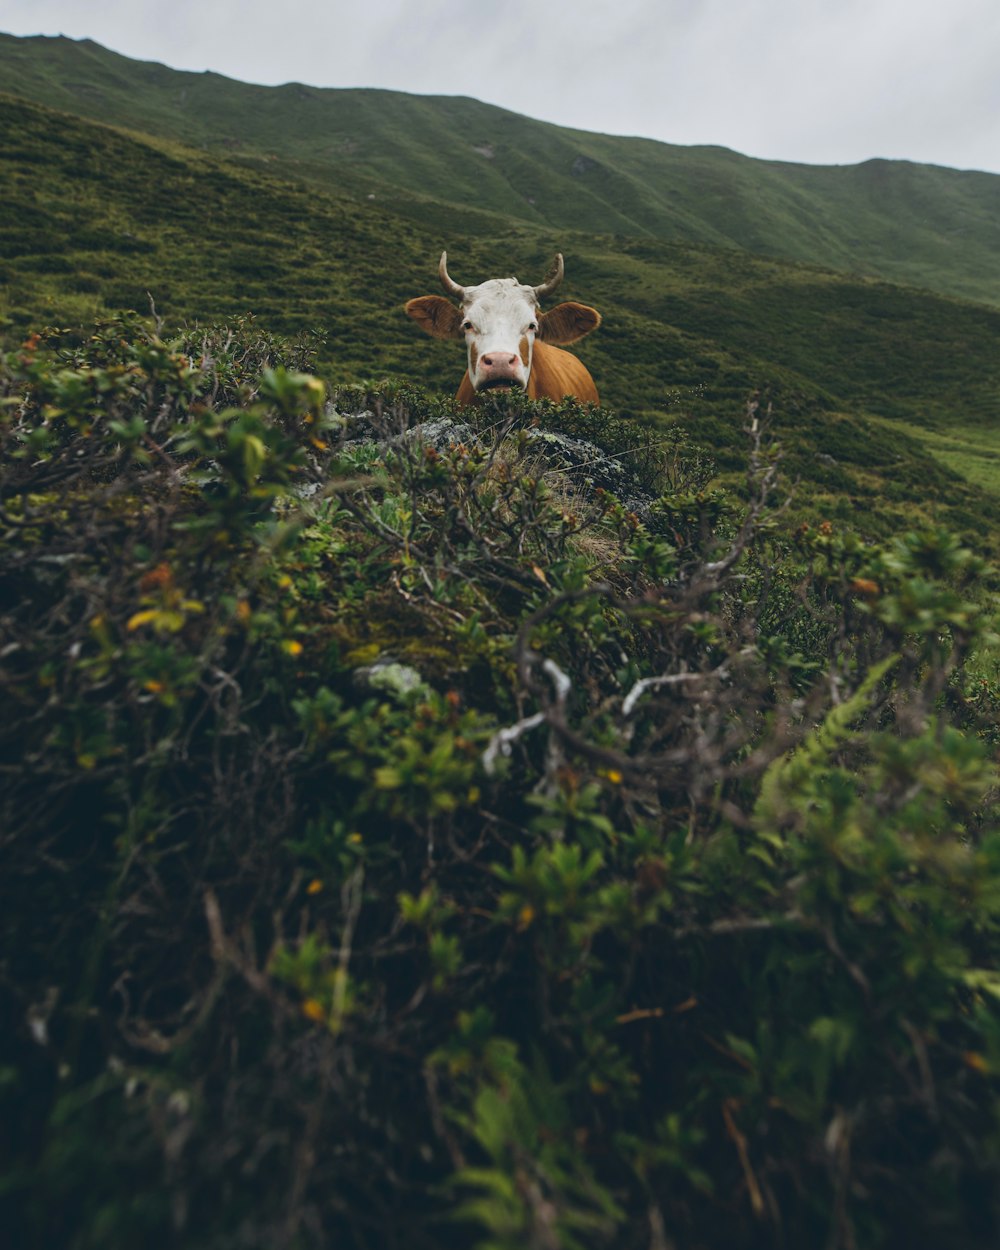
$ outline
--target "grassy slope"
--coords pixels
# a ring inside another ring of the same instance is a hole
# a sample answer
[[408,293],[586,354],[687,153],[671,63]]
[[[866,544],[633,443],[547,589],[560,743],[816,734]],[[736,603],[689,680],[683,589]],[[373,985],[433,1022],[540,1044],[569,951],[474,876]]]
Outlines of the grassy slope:
[[[516,262],[524,277],[538,276],[557,245],[567,254],[566,296],[594,301],[606,317],[600,332],[578,345],[608,404],[626,416],[655,424],[682,422],[713,450],[723,470],[736,471],[741,461],[741,417],[747,393],[756,386],[773,392],[791,472],[807,482],[811,510],[883,531],[929,510],[968,531],[977,529],[981,515],[998,518],[1000,480],[983,482],[986,462],[973,473],[924,438],[958,438],[958,427],[996,439],[1000,312],[942,297],[719,249],[538,230],[500,218],[475,221],[448,235],[456,275],[472,280]],[[451,393],[462,371],[460,347],[425,338],[400,311],[406,297],[435,290],[435,260],[443,240],[437,230],[381,204],[321,193],[185,149],[61,115],[17,99],[0,97],[0,125],[16,139],[1,154],[6,199],[0,220],[0,314],[12,335],[46,322],[83,323],[114,308],[149,309],[147,290],[169,324],[190,318],[210,321],[251,311],[271,330],[321,332],[320,367],[333,382],[390,376]]]
[[994,304],[1000,297],[1000,178],[996,176],[899,162],[871,161],[853,167],[812,167],[754,160],[720,148],[689,148],[563,129],[465,98],[415,96],[384,91],[319,89],[293,84],[271,88],[129,60],[92,43],[49,38],[18,39],[0,34],[0,73],[6,90],[60,109],[111,123],[125,124],[353,193],[391,201],[404,191],[403,210],[429,221],[441,216],[424,197],[503,214],[535,225],[726,246],[898,281]]

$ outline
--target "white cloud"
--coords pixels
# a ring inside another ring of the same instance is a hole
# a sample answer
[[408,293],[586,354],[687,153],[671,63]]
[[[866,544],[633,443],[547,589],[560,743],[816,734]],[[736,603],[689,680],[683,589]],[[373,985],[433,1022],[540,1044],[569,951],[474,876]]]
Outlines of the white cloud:
[[755,156],[813,163],[851,163],[878,156],[1000,171],[1000,4],[985,0],[741,0],[577,0],[572,7],[504,0],[483,7],[473,0],[211,0],[175,0],[168,8],[158,0],[109,0],[89,10],[74,0],[0,0],[0,29],[15,33],[57,33],[91,38],[128,56],[270,84],[298,80],[321,86],[376,86],[417,93],[468,95],[538,118],[581,129],[648,136],[670,142],[720,144]]

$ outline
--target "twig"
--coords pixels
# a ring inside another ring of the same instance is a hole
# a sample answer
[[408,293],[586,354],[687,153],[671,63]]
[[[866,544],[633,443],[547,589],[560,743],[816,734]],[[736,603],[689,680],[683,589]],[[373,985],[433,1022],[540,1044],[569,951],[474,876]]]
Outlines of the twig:
[[482,756],[482,763],[487,775],[494,776],[498,755],[509,757],[512,753],[511,744],[516,741],[526,732],[545,722],[546,718],[544,711],[518,721],[515,725],[497,731],[491,738]]
[[635,684],[622,702],[622,715],[627,718],[632,712],[640,697],[648,690],[670,685],[675,685],[691,681],[704,680],[712,677],[721,678],[728,675],[728,669],[724,664],[718,668],[706,673],[690,672],[666,675],[642,679]]

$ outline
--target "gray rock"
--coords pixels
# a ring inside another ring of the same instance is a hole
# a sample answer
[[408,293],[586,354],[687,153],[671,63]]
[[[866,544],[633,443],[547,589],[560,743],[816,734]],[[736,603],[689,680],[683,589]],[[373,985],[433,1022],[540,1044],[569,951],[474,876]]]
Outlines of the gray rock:
[[646,520],[655,498],[640,487],[634,475],[623,461],[606,453],[594,444],[562,433],[537,429],[526,430],[531,448],[541,453],[550,466],[563,469],[569,482],[578,490],[584,488],[591,494],[597,487],[612,493],[624,507]]
[[389,445],[404,440],[408,442],[419,441],[440,451],[447,451],[452,445],[463,444],[468,447],[481,447],[481,437],[470,425],[447,418],[439,418],[410,428],[398,439],[389,440]]

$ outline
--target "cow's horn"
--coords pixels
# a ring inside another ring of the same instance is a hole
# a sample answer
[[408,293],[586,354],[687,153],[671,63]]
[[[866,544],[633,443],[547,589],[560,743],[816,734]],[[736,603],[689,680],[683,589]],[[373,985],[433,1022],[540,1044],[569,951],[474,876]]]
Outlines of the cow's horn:
[[452,280],[448,274],[447,269],[447,252],[443,250],[439,264],[439,276],[444,289],[451,295],[460,300],[464,297],[464,288]]
[[536,297],[540,299],[552,293],[560,284],[564,275],[564,265],[562,253],[556,253],[552,265],[544,281],[541,285],[534,287]]

